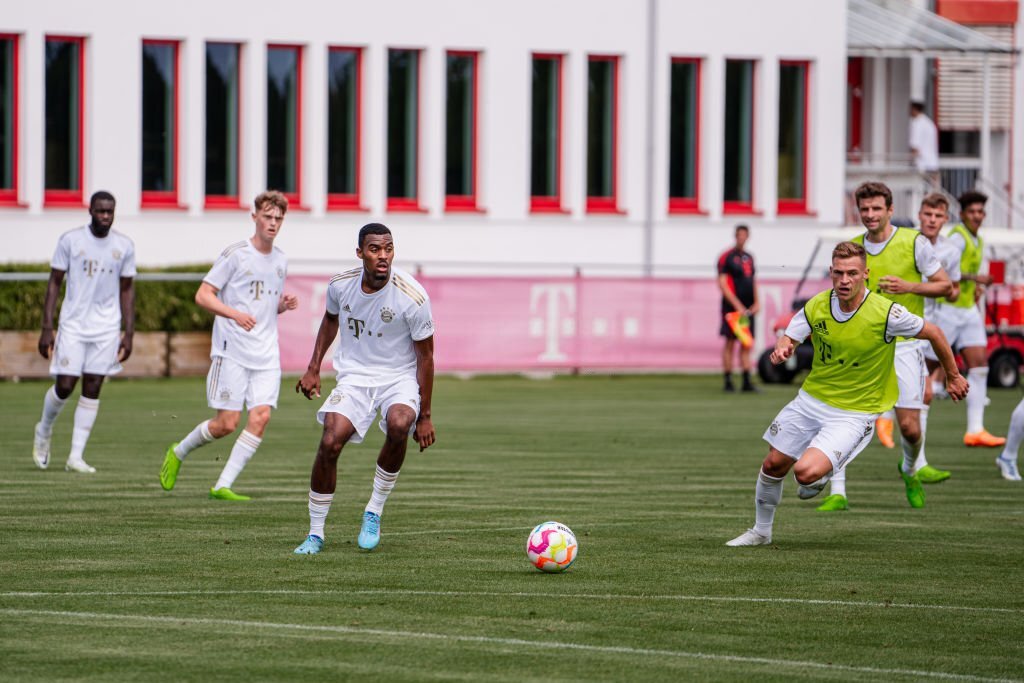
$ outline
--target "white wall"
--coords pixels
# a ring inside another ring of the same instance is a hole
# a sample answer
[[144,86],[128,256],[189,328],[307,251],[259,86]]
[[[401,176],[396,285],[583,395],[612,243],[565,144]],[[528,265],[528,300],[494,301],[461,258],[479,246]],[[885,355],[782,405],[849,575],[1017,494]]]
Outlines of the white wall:
[[[279,243],[297,265],[333,269],[333,262],[350,260],[358,226],[380,219],[394,230],[402,260],[427,264],[501,262],[509,273],[533,263],[611,264],[638,274],[643,260],[646,188],[645,125],[647,118],[647,3],[634,0],[589,0],[497,2],[389,0],[367,3],[310,0],[285,10],[279,3],[177,0],[173,12],[154,12],[146,3],[54,1],[11,5],[0,18],[0,30],[22,33],[21,197],[27,207],[0,209],[0,230],[6,231],[3,261],[47,260],[60,232],[87,221],[86,211],[42,207],[43,36],[49,33],[87,36],[85,190],[108,189],[118,197],[117,227],[135,239],[141,265],[210,261],[222,246],[251,231],[246,212],[203,210],[203,150],[204,42],[214,40],[243,42],[242,198],[255,196],[264,184],[265,47],[268,42],[304,44],[302,210],[291,210]],[[656,272],[678,273],[683,266],[709,271],[718,253],[730,243],[734,223],[750,223],[761,270],[802,265],[817,229],[841,223],[845,161],[845,3],[814,0],[730,0],[714,3],[660,1],[657,8],[653,229]],[[144,37],[182,40],[180,197],[187,208],[180,211],[140,209],[141,41]],[[362,181],[364,212],[325,211],[325,69],[327,45],[364,46],[363,80]],[[387,47],[423,48],[421,123],[421,195],[426,215],[385,212],[385,61]],[[479,198],[483,214],[445,214],[443,204],[444,50],[480,49]],[[529,214],[530,53],[536,51],[565,53],[563,191],[567,216],[542,216]],[[623,215],[588,215],[585,210],[586,57],[590,54],[620,54],[619,198]],[[671,56],[702,57],[701,200],[704,216],[669,216],[667,208],[668,63]],[[786,218],[775,216],[777,81],[779,59],[811,60],[809,202],[813,215]],[[755,193],[758,216],[721,215],[723,87],[725,58],[756,58]]]

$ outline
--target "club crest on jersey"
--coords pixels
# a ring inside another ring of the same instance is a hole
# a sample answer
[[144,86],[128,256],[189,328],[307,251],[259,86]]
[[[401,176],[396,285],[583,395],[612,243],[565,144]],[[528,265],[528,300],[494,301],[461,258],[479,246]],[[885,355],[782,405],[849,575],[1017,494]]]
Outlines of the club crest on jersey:
[[333,392],[327,402],[331,405],[338,405],[344,397],[344,394]]
[[391,309],[387,307],[383,307],[381,310],[380,315],[381,320],[385,323],[391,323],[394,319],[394,313]]
[[225,389],[221,391],[220,398],[223,402],[224,401],[230,400],[231,396],[231,395],[230,391]]
[[279,278],[284,278],[285,274],[282,268],[277,266],[276,273]]
[[772,436],[777,436],[781,429],[781,425],[777,422],[773,421],[770,426],[769,431]]
[[829,335],[826,322],[825,320],[821,320],[813,325],[813,330],[821,336],[825,336]]
[[111,254],[113,259],[115,260],[119,260],[121,259],[123,254],[120,250],[114,249]]

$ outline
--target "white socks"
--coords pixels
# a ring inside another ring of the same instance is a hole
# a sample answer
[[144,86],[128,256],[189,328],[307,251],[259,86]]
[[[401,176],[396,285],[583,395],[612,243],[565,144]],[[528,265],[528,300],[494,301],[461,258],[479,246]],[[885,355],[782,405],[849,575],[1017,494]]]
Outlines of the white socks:
[[316,536],[322,539],[324,538],[324,529],[325,521],[334,497],[334,493],[318,493],[310,489],[308,496],[308,507],[310,519],[310,526],[309,535]]
[[759,474],[755,490],[755,523],[754,530],[763,536],[771,537],[774,517],[776,509],[782,498],[783,478],[775,478],[768,475],[762,469]]
[[243,430],[234,444],[228,461],[215,485],[214,489],[226,488],[230,489],[236,479],[260,445],[262,439],[247,431]]
[[920,427],[921,435],[919,453],[915,461],[913,471],[917,471],[924,467],[928,464],[925,452],[925,445],[927,429],[927,422],[930,409],[929,405],[925,404],[920,411]]
[[846,496],[846,472],[845,466],[837,471],[834,471],[832,475],[830,490],[830,495],[839,495]]
[[373,485],[373,492],[365,510],[380,515],[387,498],[395,485],[399,472],[390,473],[384,470],[378,465],[376,469]]
[[71,443],[71,450],[68,458],[69,462],[74,461],[82,461],[85,447],[96,419],[98,408],[100,403],[99,399],[92,399],[81,396],[78,401],[74,416],[73,429]]
[[967,433],[974,433],[984,430],[983,420],[985,407],[987,403],[987,387],[988,367],[969,368],[967,375],[969,390],[966,400],[967,418]]
[[1000,457],[1005,460],[1016,462],[1018,457],[1019,448],[1024,438],[1024,399],[1017,406],[1012,414],[1005,445]]
[[52,433],[53,425],[62,410],[67,402],[67,399],[62,399],[58,397],[55,391],[55,384],[49,388],[44,397],[44,402],[43,409],[39,425],[42,436],[49,437]]
[[209,426],[210,420],[206,420],[198,425],[174,448],[174,452],[177,458],[183,461],[186,455],[190,452],[213,441],[214,438],[209,431]]
[[912,443],[901,435],[901,444],[903,456],[901,468],[904,473],[909,474],[914,472],[914,466],[921,449],[922,439]]

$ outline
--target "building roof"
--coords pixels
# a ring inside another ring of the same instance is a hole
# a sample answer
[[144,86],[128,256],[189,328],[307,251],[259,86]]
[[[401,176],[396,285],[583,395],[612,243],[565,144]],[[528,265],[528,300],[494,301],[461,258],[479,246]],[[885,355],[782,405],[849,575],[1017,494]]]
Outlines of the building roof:
[[997,42],[979,32],[947,19],[904,0],[848,0],[847,53],[851,56],[884,57],[903,57],[915,55],[932,56],[953,53],[1013,53],[1014,48]]

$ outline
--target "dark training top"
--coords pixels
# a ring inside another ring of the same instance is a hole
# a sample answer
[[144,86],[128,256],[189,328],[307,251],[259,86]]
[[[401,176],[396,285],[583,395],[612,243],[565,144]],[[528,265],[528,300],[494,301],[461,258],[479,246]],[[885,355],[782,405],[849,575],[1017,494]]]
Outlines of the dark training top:
[[[721,255],[718,262],[718,274],[727,276],[727,286],[746,307],[753,305],[755,298],[754,294],[755,268],[753,256],[745,251],[736,248],[732,248]],[[723,296],[722,301],[722,314],[734,311],[728,300]]]

